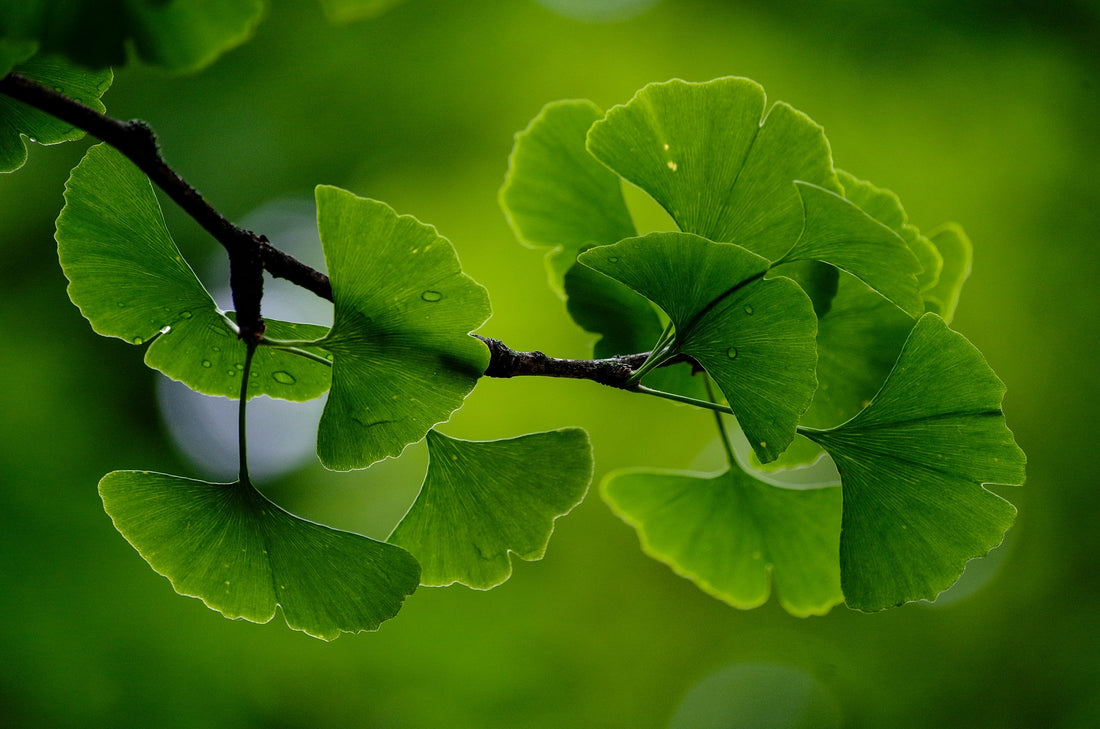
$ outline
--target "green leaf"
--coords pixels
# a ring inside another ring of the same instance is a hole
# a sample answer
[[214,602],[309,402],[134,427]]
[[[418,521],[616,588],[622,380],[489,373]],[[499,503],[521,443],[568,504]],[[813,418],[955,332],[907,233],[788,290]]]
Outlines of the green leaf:
[[343,23],[374,17],[383,13],[393,6],[400,4],[403,0],[320,0],[322,8],[327,18],[332,22]]
[[[27,158],[27,149],[23,137],[46,146],[83,138],[84,132],[54,117],[0,93],[0,172],[11,172],[23,166]],[[106,109],[99,99],[110,87],[113,77],[111,70],[93,72],[75,67],[56,57],[36,56],[11,70],[53,89],[100,112]],[[19,58],[17,51],[29,50],[25,45],[20,49],[12,48],[12,44],[5,44],[11,51],[9,58]]]
[[800,182],[795,184],[803,202],[805,213],[805,226],[796,244],[784,257],[783,261],[816,260],[832,264],[852,274],[914,317],[924,312],[924,304],[918,290],[916,274],[920,272],[921,265],[902,239],[884,224],[880,223],[849,201],[837,194],[816,186]]
[[324,466],[338,471],[364,467],[383,458],[397,455],[409,444],[420,440],[435,425],[447,420],[463,401],[489,363],[486,345],[468,335],[491,315],[486,290],[462,272],[453,246],[432,228],[409,216],[399,216],[390,206],[333,187],[319,186],[316,191],[319,228],[333,291],[335,324],[319,344],[333,355],[332,389],[318,428],[318,454]]
[[552,286],[561,293],[565,272],[572,267],[578,253],[594,245],[608,244],[637,234],[623,198],[619,178],[588,153],[585,147],[586,136],[591,125],[602,116],[602,111],[589,101],[563,101],[547,105],[525,130],[517,134],[505,183],[499,194],[500,204],[519,240],[529,247],[551,247],[547,260]]
[[936,285],[943,266],[943,260],[934,243],[921,234],[915,226],[911,225],[897,195],[891,191],[881,189],[868,182],[860,180],[843,171],[838,171],[838,176],[844,188],[844,196],[873,218],[884,224],[900,236],[906,243],[921,265],[921,270],[918,276],[919,291],[924,292]]
[[168,578],[179,594],[201,598],[206,605],[229,618],[265,623],[273,618],[278,604],[290,628],[330,641],[343,632],[371,631],[399,612],[405,597],[415,591],[419,582],[419,566],[409,554],[398,547],[305,521],[282,510],[246,483],[211,483],[151,472],[121,471],[107,474],[98,485],[103,502],[116,527],[154,570]]
[[175,72],[192,71],[212,63],[217,56],[247,40],[263,15],[265,3],[261,0],[75,0],[66,3],[50,0],[21,0],[0,5],[0,37],[39,41],[43,53],[61,53],[81,65],[93,68],[124,65],[132,49],[140,60]]
[[983,555],[1000,543],[1016,514],[1013,506],[983,487],[983,483],[1023,484],[1025,459],[1007,427],[1000,406],[1005,388],[979,353],[964,337],[948,328],[941,318],[932,313],[924,315],[912,330],[889,377],[868,407],[844,424],[829,430],[799,431],[823,446],[833,458],[842,477],[843,513],[840,550],[842,584],[847,604],[861,610],[879,610],[913,600],[931,599],[958,579],[969,559]]
[[709,372],[725,396],[758,457],[765,463],[775,459],[792,441],[799,418],[809,405],[817,383],[815,375],[817,321],[811,301],[800,287],[788,278],[763,279],[769,261],[734,244],[718,243],[687,233],[653,233],[581,253],[578,261],[626,284],[664,310],[676,328],[675,339],[668,352],[690,355]]
[[793,182],[800,179],[840,193],[842,189],[832,168],[831,153],[821,128],[805,115],[782,103],[774,104],[765,117],[765,91],[757,84],[744,78],[723,78],[700,84],[676,80],[644,87],[628,104],[610,109],[604,119],[593,125],[587,137],[590,152],[629,181],[646,191],[667,210],[682,230],[719,242],[734,242],[770,260],[777,260],[793,246],[803,226],[802,206]]
[[[62,268],[69,281],[68,294],[97,333],[140,345],[152,340],[145,357],[146,364],[202,393],[238,398],[246,350],[229,318],[219,310],[173,242],[164,223],[160,206],[146,177],[117,151],[102,143],[90,149],[67,181],[64,207],[57,221],[58,254]],[[326,365],[269,347],[260,347],[254,358],[248,396],[263,395],[298,401],[315,398],[328,389],[330,372]],[[315,338],[324,335],[324,328],[271,321],[268,330],[272,336]]]
[[644,551],[696,583],[704,591],[742,610],[757,607],[768,600],[773,580],[780,605],[796,616],[821,615],[842,600],[837,554],[840,525],[841,496],[839,487],[799,490],[776,487],[756,479],[735,467],[717,476],[668,471],[629,470],[612,473],[601,483],[601,493],[614,512],[637,529]]
[[418,498],[388,540],[409,550],[422,564],[422,585],[445,585],[457,582],[479,589],[489,589],[506,581],[512,573],[511,553],[524,560],[538,560],[543,556],[557,518],[571,511],[583,499],[592,475],[591,450],[587,434],[582,429],[573,428],[487,442],[477,442],[453,439],[431,430],[427,437],[430,459],[427,475]]
[[958,302],[962,287],[971,270],[972,258],[972,245],[962,228],[954,224],[947,224],[930,233],[930,239],[942,256],[943,265],[941,274],[936,285],[923,293],[928,310],[938,314],[947,322],[952,321]]

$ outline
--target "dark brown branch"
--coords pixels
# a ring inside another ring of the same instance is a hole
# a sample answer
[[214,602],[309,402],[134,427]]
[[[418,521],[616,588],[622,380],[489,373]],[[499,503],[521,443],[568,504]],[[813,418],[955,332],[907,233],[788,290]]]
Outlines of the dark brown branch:
[[[262,297],[262,269],[274,276],[285,279],[329,301],[334,300],[329,277],[273,247],[265,237],[237,226],[219,213],[162,158],[155,135],[145,122],[138,120],[124,122],[111,118],[34,81],[14,73],[0,79],[0,92],[75,126],[109,144],[127,157],[179,206],[219,242],[229,254],[233,296],[242,338],[257,341],[263,334],[263,322],[260,316],[260,301]],[[521,352],[512,349],[499,340],[478,336],[490,350],[490,363],[483,375],[491,377],[543,376],[590,380],[611,387],[623,389],[636,368],[646,360],[646,353],[595,360],[575,360],[550,357],[539,351]],[[667,364],[684,360],[678,357]]]
[[259,315],[262,292],[262,277],[245,272],[247,267],[262,266],[275,276],[285,278],[331,301],[331,289],[325,276],[270,246],[264,237],[235,225],[219,213],[188,183],[164,161],[153,131],[142,121],[121,121],[111,118],[30,79],[14,73],[0,79],[0,92],[83,130],[112,146],[127,157],[178,205],[226,249],[233,269],[233,295],[242,337],[255,339],[262,335],[263,325]]
[[[486,345],[490,352],[490,362],[484,374],[489,377],[506,378],[521,376],[542,376],[590,380],[606,386],[622,389],[629,389],[627,382],[634,372],[649,357],[648,353],[643,353],[592,360],[562,359],[548,356],[541,351],[521,352],[512,349],[499,340],[474,334]],[[665,365],[688,361],[687,357],[675,357]]]

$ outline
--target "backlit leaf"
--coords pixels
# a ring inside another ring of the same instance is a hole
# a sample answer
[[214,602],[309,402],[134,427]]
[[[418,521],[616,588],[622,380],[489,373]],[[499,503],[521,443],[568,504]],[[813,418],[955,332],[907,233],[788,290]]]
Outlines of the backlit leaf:
[[688,233],[653,233],[582,252],[578,261],[620,281],[657,304],[669,317],[677,330],[671,350],[691,356],[709,372],[732,407],[757,456],[764,462],[774,460],[794,438],[796,423],[809,404],[816,387],[815,369],[817,320],[810,300],[801,288],[788,278],[763,279],[769,261],[736,245],[710,241]]
[[824,447],[833,458],[843,480],[843,517],[840,549],[842,584],[847,604],[861,610],[878,610],[914,600],[931,599],[958,579],[967,561],[997,546],[1015,517],[1015,507],[983,487],[984,483],[1023,484],[1025,458],[1005,424],[1000,402],[1005,388],[976,349],[935,314],[925,314],[913,328],[890,375],[869,406],[846,423],[828,430],[799,431]]
[[588,136],[588,149],[609,167],[650,194],[667,210],[682,230],[719,242],[734,242],[770,260],[779,260],[795,243],[803,226],[802,206],[793,182],[799,179],[839,193],[842,189],[832,168],[831,153],[821,128],[806,116],[783,103],[774,104],[767,113],[764,91],[757,83],[741,78],[723,78],[704,83],[689,83],[678,80],[646,86],[627,104],[610,109],[604,119],[593,125]]
[[388,206],[333,187],[321,186],[316,189],[319,228],[333,290],[335,323],[327,336],[317,343],[333,355],[332,388],[318,430],[318,455],[325,466],[338,471],[364,467],[383,458],[397,455],[409,444],[420,440],[435,425],[445,421],[459,407],[489,363],[485,344],[468,335],[486,320],[491,313],[486,290],[462,272],[453,246],[432,228],[409,216],[401,216]]
[[[238,398],[246,348],[237,338],[234,324],[215,304],[173,242],[148,179],[121,154],[103,143],[91,148],[71,174],[65,193],[66,204],[57,220],[58,255],[64,272],[69,281],[68,294],[97,333],[139,345],[152,341],[145,355],[146,364],[204,394]],[[328,389],[330,373],[326,365],[270,347],[260,347],[254,357],[248,396],[265,395],[296,401],[313,399]],[[314,338],[324,335],[324,328],[272,321],[268,323],[271,336]]]
[[542,559],[556,520],[582,501],[592,475],[591,450],[586,432],[573,428],[487,442],[457,440],[432,431],[427,436],[430,459],[427,475],[418,498],[388,540],[412,552],[422,565],[422,585],[445,585],[457,582],[479,589],[489,589],[507,580],[512,570],[510,554],[525,560]]
[[102,478],[99,488],[105,508],[117,528],[154,570],[168,578],[178,593],[198,598],[225,616],[266,624],[280,605],[289,627],[329,641],[343,632],[371,631],[398,613],[406,596],[413,593],[419,584],[419,566],[409,554],[398,547],[305,521],[282,510],[246,483],[211,483],[151,472],[118,471]]
[[[10,172],[23,166],[27,158],[27,150],[24,137],[43,145],[50,145],[82,138],[85,133],[69,124],[0,93],[0,172]],[[32,80],[49,87],[100,112],[106,109],[99,99],[111,85],[113,74],[109,69],[94,72],[76,67],[57,57],[34,56],[12,70]],[[5,44],[11,54],[9,58],[16,59],[30,47],[13,48],[12,44]]]
[[777,599],[787,611],[797,616],[820,615],[842,600],[837,552],[840,529],[841,496],[839,487],[797,490],[781,488],[759,481],[735,466],[721,475],[706,475],[669,471],[630,470],[611,473],[601,484],[602,495],[616,513],[637,529],[644,551],[696,583],[704,591],[736,607],[746,609],[766,603],[774,583]]

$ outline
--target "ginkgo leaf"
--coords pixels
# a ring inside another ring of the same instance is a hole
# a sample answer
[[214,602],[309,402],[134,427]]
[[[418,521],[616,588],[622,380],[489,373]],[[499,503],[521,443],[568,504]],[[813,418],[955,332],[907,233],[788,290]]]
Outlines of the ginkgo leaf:
[[39,41],[42,53],[59,53],[84,66],[95,68],[124,65],[132,53],[145,62],[176,72],[195,70],[209,64],[220,54],[246,40],[264,15],[264,0],[173,0],[169,2],[151,2],[147,0],[77,0],[61,3],[50,0],[20,0],[0,4],[0,37]]
[[953,224],[947,224],[930,233],[929,237],[941,255],[943,263],[941,273],[935,286],[924,292],[924,296],[928,310],[938,314],[948,323],[952,320],[958,303],[962,287],[971,270],[972,260],[972,244],[960,226]]
[[[81,139],[85,132],[55,117],[24,104],[4,94],[0,94],[0,172],[11,172],[23,166],[28,154],[24,138],[45,145]],[[99,99],[112,84],[113,76],[111,70],[91,71],[76,67],[57,57],[36,56],[12,69],[17,73],[53,89],[101,113],[105,108]],[[14,47],[7,43],[12,59],[18,58],[29,46]]]
[[851,420],[830,430],[800,430],[829,451],[842,477],[843,513],[840,549],[842,586],[847,604],[860,610],[878,610],[915,600],[931,599],[958,579],[967,561],[997,547],[1015,517],[1015,507],[983,487],[984,483],[1023,484],[1025,458],[1005,424],[1001,403],[1005,388],[976,349],[961,335],[950,330],[937,314],[925,314],[913,328],[890,375],[871,403]]
[[[182,256],[165,227],[162,212],[147,178],[122,155],[104,143],[90,148],[67,182],[64,207],[57,221],[58,256],[69,283],[68,294],[97,333],[140,345],[151,341],[144,360],[150,366],[204,394],[239,397],[246,347],[237,339],[235,324],[220,311]],[[313,399],[328,389],[330,372],[325,364],[269,347],[260,347],[254,358],[248,396],[265,395],[297,401]],[[324,328],[271,321],[270,333],[310,339],[324,335]]]
[[151,472],[119,471],[106,475],[98,486],[106,510],[117,528],[154,570],[168,578],[178,593],[195,597],[227,617],[265,623],[272,620],[279,605],[289,627],[328,641],[344,632],[370,631],[398,613],[406,596],[414,593],[419,583],[419,565],[405,550],[355,534],[332,529],[295,517],[271,502],[247,483],[211,483]]
[[820,615],[842,601],[838,557],[841,504],[839,487],[795,490],[777,487],[758,480],[735,466],[716,476],[673,471],[629,470],[612,473],[601,483],[601,493],[616,514],[636,528],[644,551],[697,584],[702,590],[740,609],[754,608],[766,602],[774,585],[778,601],[789,612],[797,616]]
[[589,250],[579,256],[579,262],[626,284],[664,310],[675,327],[675,339],[669,351],[690,355],[710,373],[732,407],[757,456],[765,463],[775,459],[792,441],[799,418],[810,404],[817,382],[815,377],[817,320],[811,301],[799,286],[786,277],[763,279],[769,261],[736,245],[711,241],[688,233],[653,233]]
[[489,363],[486,345],[469,335],[491,315],[486,290],[463,273],[452,244],[433,229],[410,216],[402,216],[383,203],[359,197],[337,188],[320,185],[316,191],[319,229],[333,291],[335,321],[328,335],[317,343],[333,355],[332,386],[318,430],[318,454],[324,466],[336,470],[363,468],[383,458],[397,455],[409,444],[420,440],[435,425],[447,420],[469,393]]
[[745,78],[723,78],[701,84],[677,80],[646,86],[626,105],[614,107],[588,131],[588,147],[592,154],[622,176],[647,192],[666,209],[681,229],[718,242],[734,242],[772,261],[780,259],[795,242],[803,226],[802,206],[793,182],[799,179],[839,193],[842,189],[832,168],[831,152],[821,128],[805,115],[782,102],[774,104],[765,117],[766,100],[762,87]]
[[528,246],[550,248],[547,261],[552,288],[562,293],[564,273],[572,268],[577,254],[591,246],[609,244],[637,234],[623,198],[619,177],[590,155],[584,145],[590,126],[604,114],[591,101],[558,101],[547,105],[515,139],[505,183],[499,194],[500,204],[519,240]]
[[880,188],[866,181],[860,180],[845,171],[838,171],[838,176],[844,188],[844,197],[852,202],[871,217],[890,228],[904,240],[921,265],[921,269],[917,276],[919,290],[923,293],[937,284],[943,264],[943,260],[936,246],[915,227],[911,225],[897,195],[891,191]]
[[920,263],[901,238],[890,229],[838,194],[807,183],[797,182],[796,187],[803,203],[805,214],[804,228],[796,244],[784,257],[782,261],[817,260],[832,264],[852,274],[914,317],[924,312],[924,304],[919,292],[916,275],[921,269]]
[[587,434],[582,429],[572,428],[495,441],[479,442],[454,439],[434,431],[428,432],[429,468],[419,496],[388,540],[407,549],[421,562],[423,585],[445,585],[457,582],[479,589],[490,589],[507,580],[512,573],[511,554],[525,560],[542,559],[557,518],[571,511],[583,499],[592,475],[591,450]]

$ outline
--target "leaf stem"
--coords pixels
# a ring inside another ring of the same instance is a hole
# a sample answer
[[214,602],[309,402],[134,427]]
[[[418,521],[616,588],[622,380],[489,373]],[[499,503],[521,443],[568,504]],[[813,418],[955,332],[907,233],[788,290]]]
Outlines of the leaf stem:
[[[721,412],[715,411],[714,415],[722,444],[726,453],[728,465],[733,469],[736,465],[736,457],[732,447],[727,429],[723,420]],[[712,401],[716,401],[713,385],[709,374],[704,374],[704,383],[708,397]]]
[[656,390],[640,385],[630,388],[630,391],[654,396],[714,411],[720,413],[735,415],[734,411],[726,405],[681,395],[674,393]]

